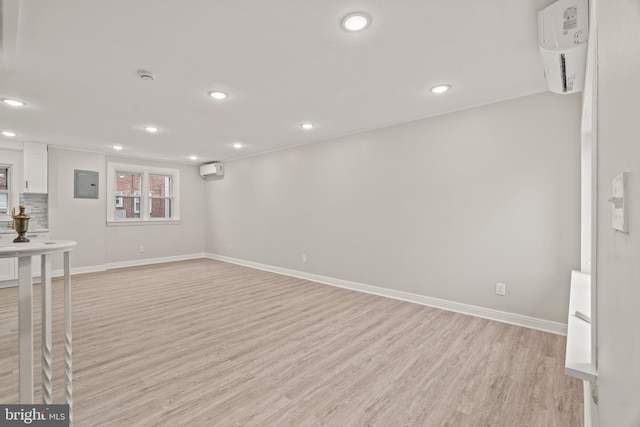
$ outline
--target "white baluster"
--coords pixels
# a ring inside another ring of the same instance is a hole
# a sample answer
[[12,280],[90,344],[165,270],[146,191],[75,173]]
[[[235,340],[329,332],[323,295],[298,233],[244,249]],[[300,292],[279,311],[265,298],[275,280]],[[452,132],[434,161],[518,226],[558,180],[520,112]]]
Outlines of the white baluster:
[[33,404],[33,318],[32,295],[31,260],[31,256],[20,256],[18,259],[19,301],[19,388],[19,402],[23,404]]
[[51,257],[48,253],[41,256],[41,288],[42,320],[41,324],[42,332],[42,389],[42,398],[43,404],[52,404],[52,354],[51,331],[52,304],[51,285]]
[[72,385],[73,374],[72,371],[72,330],[71,307],[71,286],[69,262],[69,251],[64,251],[64,316],[65,336],[64,351],[65,379],[65,401],[69,406],[69,425],[73,427],[73,408]]

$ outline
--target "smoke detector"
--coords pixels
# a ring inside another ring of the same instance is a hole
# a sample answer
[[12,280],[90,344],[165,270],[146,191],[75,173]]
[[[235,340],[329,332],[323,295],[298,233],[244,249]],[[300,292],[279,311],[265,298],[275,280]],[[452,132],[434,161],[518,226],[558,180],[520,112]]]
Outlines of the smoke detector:
[[138,70],[137,73],[142,80],[147,81],[153,81],[155,78],[152,72],[144,70],[140,69],[142,70]]

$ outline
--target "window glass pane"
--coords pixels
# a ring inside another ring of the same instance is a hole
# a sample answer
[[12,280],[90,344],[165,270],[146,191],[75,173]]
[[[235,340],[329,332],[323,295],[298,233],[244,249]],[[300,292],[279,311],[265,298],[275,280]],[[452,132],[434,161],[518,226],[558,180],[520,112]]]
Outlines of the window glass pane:
[[8,174],[9,168],[7,167],[0,167],[0,190],[8,190]]
[[150,205],[150,218],[171,218],[171,199],[167,198],[152,198]]
[[6,193],[0,193],[0,214],[7,214],[9,213],[8,206],[8,194]]
[[[140,197],[120,196],[116,198],[116,207],[115,218],[119,219],[140,218]],[[121,199],[121,206],[117,206],[120,201]]]
[[124,172],[116,171],[116,196],[141,196],[141,174],[137,173]]
[[160,175],[156,175],[150,174],[149,179],[150,197],[171,197],[171,176]]

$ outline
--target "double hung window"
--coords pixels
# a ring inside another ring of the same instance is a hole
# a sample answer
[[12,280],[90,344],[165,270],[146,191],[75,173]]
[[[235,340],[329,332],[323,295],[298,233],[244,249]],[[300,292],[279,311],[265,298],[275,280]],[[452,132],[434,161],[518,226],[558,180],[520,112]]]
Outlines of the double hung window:
[[145,222],[150,223],[177,222],[179,218],[179,170],[126,164],[108,163],[108,182],[107,189],[109,196],[107,207],[107,221],[109,225],[115,225],[129,223],[140,223]]
[[0,165],[0,214],[6,215],[10,213],[11,198],[10,189],[10,166]]

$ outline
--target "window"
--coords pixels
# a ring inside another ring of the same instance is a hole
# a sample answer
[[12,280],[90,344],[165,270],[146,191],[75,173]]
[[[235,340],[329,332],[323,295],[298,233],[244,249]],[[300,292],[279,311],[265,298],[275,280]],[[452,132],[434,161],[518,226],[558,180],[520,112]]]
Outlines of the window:
[[150,175],[149,179],[150,185],[150,198],[149,213],[151,218],[171,218],[172,185],[172,177],[169,175]]
[[10,208],[9,208],[11,199],[10,194],[10,166],[0,166],[0,214],[9,214]]
[[116,214],[116,219],[140,218],[140,212],[139,207],[141,192],[142,174],[134,172],[115,171],[116,176],[115,180]]
[[114,225],[130,223],[176,223],[179,219],[178,191],[179,187],[179,170],[124,164],[108,163],[108,183],[107,190],[111,195],[108,202],[107,221],[109,225]]

